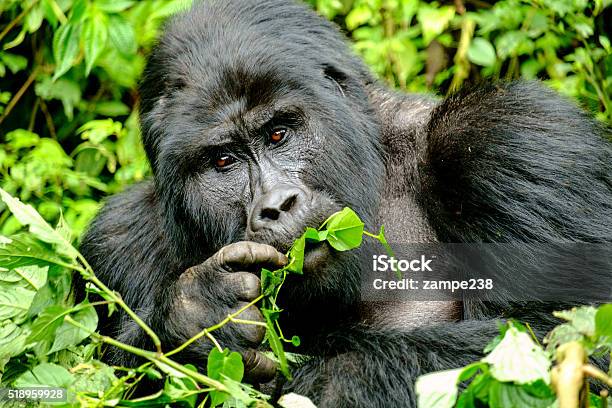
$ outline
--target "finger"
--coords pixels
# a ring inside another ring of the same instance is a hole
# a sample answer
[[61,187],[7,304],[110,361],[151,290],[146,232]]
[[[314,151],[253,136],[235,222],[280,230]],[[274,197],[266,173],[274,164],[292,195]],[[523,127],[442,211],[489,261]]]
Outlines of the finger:
[[270,381],[274,378],[277,368],[277,364],[272,360],[268,358],[261,352],[250,349],[242,352],[245,370],[245,380],[250,383],[264,383]]
[[[264,325],[252,324],[241,322],[239,320],[262,323],[265,322],[264,317],[256,306],[250,306],[235,317],[239,322],[232,322],[235,325],[240,337],[242,338],[251,345],[259,345],[263,341],[266,332],[266,328]],[[247,302],[238,302],[238,305],[229,312],[233,314],[247,305]]]
[[248,272],[235,272],[231,273],[223,273],[224,288],[225,287],[231,288],[240,300],[251,301],[260,295],[261,289],[260,279],[252,273]]
[[225,246],[213,256],[220,266],[225,267],[231,271],[243,270],[259,272],[260,268],[276,269],[285,265],[288,260],[286,256],[278,251],[273,246],[247,241],[242,241]]

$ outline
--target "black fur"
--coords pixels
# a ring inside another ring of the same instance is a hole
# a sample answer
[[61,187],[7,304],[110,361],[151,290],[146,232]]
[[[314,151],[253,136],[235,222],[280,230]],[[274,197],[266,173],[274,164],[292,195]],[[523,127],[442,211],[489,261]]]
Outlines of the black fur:
[[[172,19],[150,58],[141,87],[141,119],[144,143],[153,169],[153,178],[109,199],[84,238],[81,249],[101,279],[120,294],[161,337],[166,351],[187,338],[189,333],[222,319],[227,309],[238,302],[237,294],[212,279],[201,281],[189,292],[198,305],[192,309],[177,309],[182,272],[201,263],[227,244],[245,239],[270,244],[283,251],[306,226],[316,226],[331,212],[347,205],[357,210],[372,230],[384,222],[392,240],[407,242],[581,242],[608,243],[612,241],[612,150],[605,138],[611,134],[570,103],[538,83],[518,82],[482,85],[464,90],[440,102],[428,97],[393,93],[374,80],[361,61],[353,55],[335,27],[300,4],[279,0],[216,1],[198,3],[192,11]],[[479,358],[485,344],[496,334],[495,318],[513,317],[530,322],[537,331],[544,332],[554,323],[547,313],[557,305],[527,306],[501,294],[491,302],[465,301],[460,313],[466,321],[447,323],[430,318],[416,325],[410,307],[401,311],[413,324],[401,324],[393,307],[375,317],[362,311],[375,307],[359,301],[360,266],[355,253],[341,253],[301,277],[292,277],[283,289],[284,328],[303,337],[302,351],[314,357],[297,369],[295,380],[286,387],[309,396],[320,407],[414,406],[413,380],[422,373],[460,366]],[[248,227],[254,202],[278,183],[295,185],[305,192],[312,205],[294,218],[268,231],[254,232]],[[124,314],[103,322],[102,330],[136,346],[151,347],[145,335]],[[239,164],[224,174],[211,168],[216,152],[202,143],[229,136]],[[281,122],[290,129],[291,139],[274,149],[260,140],[268,125],[252,127],[252,122],[275,110],[271,126]],[[241,352],[251,347],[241,326],[230,325],[215,334],[222,344]],[[202,341],[178,357],[203,367],[210,343]],[[117,364],[136,364],[130,355],[113,349],[110,359]]]

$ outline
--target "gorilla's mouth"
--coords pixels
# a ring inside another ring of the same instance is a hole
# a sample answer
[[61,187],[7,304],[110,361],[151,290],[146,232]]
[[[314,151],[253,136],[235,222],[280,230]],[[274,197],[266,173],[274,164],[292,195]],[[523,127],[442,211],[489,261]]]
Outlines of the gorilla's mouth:
[[322,242],[314,243],[306,242],[304,257],[304,265],[303,270],[305,274],[312,274],[323,268],[328,260],[332,253],[332,249],[327,242]]

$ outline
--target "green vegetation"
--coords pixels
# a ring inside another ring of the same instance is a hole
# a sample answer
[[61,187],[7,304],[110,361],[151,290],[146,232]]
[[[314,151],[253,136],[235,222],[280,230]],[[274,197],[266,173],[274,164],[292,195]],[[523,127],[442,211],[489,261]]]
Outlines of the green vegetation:
[[[69,406],[163,406],[170,402],[189,407],[195,406],[198,395],[208,394],[209,401],[235,406],[266,406],[267,397],[241,382],[244,368],[238,353],[214,348],[205,374],[171,359],[176,350],[162,350],[158,337],[123,302],[118,295],[104,286],[75,248],[81,234],[99,208],[101,199],[145,178],[150,170],[139,139],[136,85],[163,20],[192,3],[188,0],[0,0],[0,183],[2,199],[0,205],[0,386],[31,386],[40,384],[70,388]],[[323,15],[339,24],[352,39],[356,50],[382,79],[405,91],[446,93],[480,79],[538,78],[577,101],[603,122],[612,123],[612,47],[604,23],[612,14],[611,0],[464,1],[430,2],[415,0],[308,0]],[[611,305],[560,313],[569,322],[549,334],[546,350],[540,348],[517,322],[504,326],[488,357],[465,368],[424,377],[419,381],[419,396],[424,406],[443,407],[455,405],[470,407],[477,401],[493,406],[517,406],[528,401],[535,406],[547,406],[558,397],[562,408],[591,376],[605,382],[611,378],[584,363],[582,356],[611,353]],[[375,238],[388,248],[382,229],[378,235],[365,232],[357,216],[346,208],[318,230],[308,229],[289,251],[291,263],[280,271],[262,271],[262,302],[269,342],[285,375],[290,376],[282,341],[299,344],[299,338],[285,339],[277,321],[276,297],[287,273],[299,273],[306,241],[326,241],[340,251],[359,246],[363,234]],[[73,272],[88,280],[88,290],[102,296],[110,314],[122,307],[147,331],[158,351],[136,349],[96,333],[98,318],[91,302],[74,303],[70,291]],[[105,344],[122,347],[148,361],[139,367],[110,367],[99,360]],[[142,400],[133,400],[134,385],[144,378],[164,379],[164,388]],[[558,373],[580,366],[579,382],[567,384]],[[213,337],[213,331],[239,316],[238,312],[199,335]],[[508,364],[509,356],[527,359],[518,369]],[[598,396],[591,396],[591,406],[606,406]],[[468,388],[459,395],[457,382],[468,382]]]
[[[262,295],[214,326],[206,328],[174,350],[164,350],[158,336],[123,301],[120,296],[100,282],[87,262],[71,244],[71,231],[61,217],[56,228],[52,228],[30,205],[24,204],[0,188],[0,197],[27,232],[0,238],[0,361],[1,385],[9,387],[55,386],[68,389],[68,400],[63,407],[87,406],[144,407],[172,405],[190,407],[222,404],[226,407],[271,407],[268,396],[243,383],[244,365],[240,354],[221,347],[214,337],[214,331],[229,323],[266,325],[266,339],[279,364],[279,370],[290,380],[291,375],[282,340],[299,347],[299,338],[284,339],[277,319],[282,310],[275,304],[278,293],[288,273],[302,273],[306,241],[327,242],[340,252],[360,247],[364,235],[374,237],[387,246],[382,230],[377,236],[364,231],[364,224],[354,212],[347,208],[333,215],[318,229],[309,228],[288,250],[289,263],[282,270],[262,270]],[[423,376],[416,382],[420,406],[430,408],[475,407],[482,403],[492,407],[551,406],[558,398],[559,408],[578,408],[578,397],[583,389],[588,396],[588,378],[593,377],[612,388],[612,365],[608,374],[587,363],[586,356],[611,354],[612,349],[612,303],[598,308],[588,307],[561,312],[557,316],[569,322],[556,327],[545,339],[547,350],[542,349],[528,329],[516,321],[500,326],[500,334],[484,351],[490,353],[480,361],[463,368]],[[96,332],[98,316],[93,306],[107,305],[109,315],[121,308],[144,330],[156,347],[154,351],[137,348]],[[205,335],[215,345],[208,358],[206,374],[198,372],[194,365],[177,363],[171,357]],[[117,347],[141,357],[146,362],[138,367],[110,367],[99,360],[106,345]],[[70,288],[73,273],[79,273],[87,282],[88,293],[97,293],[103,301],[75,303]],[[146,377],[165,381],[163,387],[143,397],[132,398],[136,385]],[[266,323],[241,320],[239,314],[259,301]],[[605,408],[607,396],[590,395],[590,405]],[[459,396],[458,385],[469,381],[467,388]]]

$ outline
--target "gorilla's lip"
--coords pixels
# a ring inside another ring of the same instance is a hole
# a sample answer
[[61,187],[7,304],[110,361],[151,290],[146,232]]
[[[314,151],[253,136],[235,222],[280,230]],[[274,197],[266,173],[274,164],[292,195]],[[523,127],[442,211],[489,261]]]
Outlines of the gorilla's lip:
[[303,269],[305,273],[314,272],[318,269],[322,268],[325,265],[326,261],[331,254],[331,247],[325,242],[311,243],[307,242],[306,245],[304,255],[304,265]]

